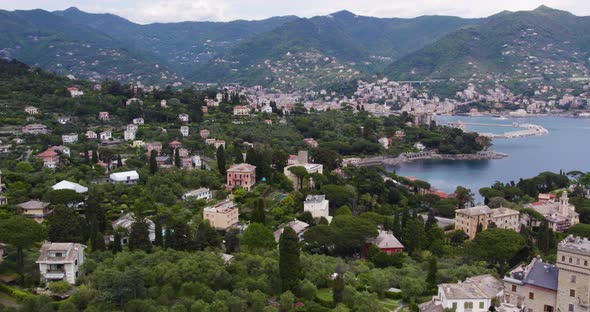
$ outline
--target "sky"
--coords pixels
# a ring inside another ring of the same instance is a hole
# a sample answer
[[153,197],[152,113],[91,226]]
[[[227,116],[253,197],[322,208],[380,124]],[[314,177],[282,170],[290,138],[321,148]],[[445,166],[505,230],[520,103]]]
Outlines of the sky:
[[0,0],[0,9],[6,10],[29,9],[61,10],[74,6],[84,11],[95,13],[112,13],[126,18],[134,22],[143,24],[158,22],[199,21],[228,21],[238,19],[256,20],[281,15],[296,15],[302,17],[308,17],[327,14],[342,10],[348,10],[359,15],[382,17],[414,17],[422,15],[449,15],[465,17],[484,17],[506,10],[513,11],[533,9],[543,4],[553,8],[565,10],[581,16],[590,16],[590,0],[546,0],[542,1],[530,0],[372,0],[184,0],[21,0]]

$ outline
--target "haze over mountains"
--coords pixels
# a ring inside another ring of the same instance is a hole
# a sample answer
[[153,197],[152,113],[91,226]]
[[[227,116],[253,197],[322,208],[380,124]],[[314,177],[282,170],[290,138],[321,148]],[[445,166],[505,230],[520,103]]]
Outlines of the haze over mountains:
[[590,41],[590,17],[582,17],[540,6],[533,11],[505,12],[486,18],[472,19],[444,16],[425,16],[407,19],[358,16],[346,11],[310,18],[300,18],[293,16],[275,17],[258,21],[160,23],[139,25],[112,14],[91,14],[72,8],[62,11],[49,12],[41,10],[21,11],[0,11],[0,57],[13,58],[63,74],[98,80],[107,78],[148,83],[170,84],[176,82],[237,82],[248,85],[259,84],[284,88],[310,88],[379,75],[385,75],[393,79],[458,78],[479,75],[532,77],[536,76],[567,77],[588,73]]

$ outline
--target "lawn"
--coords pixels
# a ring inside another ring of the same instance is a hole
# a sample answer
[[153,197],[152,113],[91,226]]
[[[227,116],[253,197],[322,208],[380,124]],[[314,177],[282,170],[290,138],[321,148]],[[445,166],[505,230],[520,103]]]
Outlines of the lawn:
[[318,289],[316,296],[317,298],[324,302],[332,302],[333,298],[332,297],[332,292],[331,288],[321,288],[323,289]]
[[399,307],[399,300],[396,300],[384,298],[384,299],[379,300],[382,305],[387,309],[391,311],[392,311]]

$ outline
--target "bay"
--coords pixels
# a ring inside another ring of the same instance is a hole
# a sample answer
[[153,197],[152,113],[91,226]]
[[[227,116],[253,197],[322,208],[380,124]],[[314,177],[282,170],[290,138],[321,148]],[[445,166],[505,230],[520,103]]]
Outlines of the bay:
[[480,188],[492,185],[496,180],[504,183],[534,176],[544,171],[558,172],[562,170],[566,172],[573,170],[590,171],[590,119],[547,116],[520,118],[510,118],[503,120],[492,117],[437,116],[437,123],[453,123],[459,120],[467,124],[467,131],[501,133],[515,129],[511,127],[475,126],[469,123],[511,125],[515,123],[530,123],[540,125],[549,130],[548,135],[508,139],[497,139],[493,140],[492,150],[508,154],[507,158],[496,160],[459,161],[435,160],[421,160],[385,168],[403,176],[411,176],[429,182],[435,187],[447,193],[452,193],[459,184],[470,189],[476,194],[476,199],[479,203],[482,199],[478,192]]

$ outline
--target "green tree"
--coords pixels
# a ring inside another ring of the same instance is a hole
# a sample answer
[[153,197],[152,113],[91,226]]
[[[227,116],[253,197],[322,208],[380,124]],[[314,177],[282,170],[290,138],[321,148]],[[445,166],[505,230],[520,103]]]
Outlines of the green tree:
[[46,233],[45,228],[33,220],[22,216],[13,216],[5,219],[0,219],[0,241],[15,247],[17,250],[16,262],[19,273],[22,273],[24,256],[23,258],[23,250],[32,247],[37,242],[41,241],[46,238]]
[[92,245],[91,246],[93,251],[102,251],[106,249],[106,247],[104,239],[104,235],[100,232],[95,232],[95,236],[91,241]]
[[221,240],[216,230],[210,224],[207,220],[203,220],[199,225],[196,232],[196,241],[197,249],[204,250],[209,247],[219,247]]
[[436,257],[432,256],[431,256],[428,261],[428,269],[426,279],[426,283],[430,289],[432,289],[436,288],[437,284],[437,275],[438,267]]
[[155,227],[155,237],[154,244],[155,246],[164,247],[162,231],[163,231],[162,226],[161,220],[157,215],[153,220]]
[[149,226],[148,222],[144,219],[136,219],[133,223],[130,229],[129,238],[129,250],[142,250],[147,252],[151,252],[152,245],[149,238]]
[[122,158],[121,160],[121,156],[119,153],[117,156],[117,168],[119,168],[123,167]]
[[468,205],[473,205],[474,199],[474,195],[470,190],[466,188],[458,185],[455,191],[455,197],[459,202],[459,208],[462,209],[468,207]]
[[174,152],[174,163],[177,168],[181,168],[182,166],[182,162],[180,157],[179,150],[177,147]]
[[362,218],[351,216],[335,216],[329,226],[333,228],[335,237],[339,238],[334,241],[337,251],[342,254],[349,254],[360,251],[360,249],[365,243],[367,239],[376,237],[378,233],[376,226],[370,221]]
[[513,230],[498,228],[492,228],[478,233],[470,246],[471,254],[480,259],[485,260],[493,264],[497,264],[500,276],[504,276],[505,271],[505,267],[509,260],[513,258],[519,251],[525,247],[524,238]]
[[290,227],[285,227],[279,239],[279,269],[281,280],[281,288],[283,292],[288,290],[293,291],[297,289],[301,275],[300,252],[300,246],[298,237],[295,231]]
[[[545,255],[551,254],[549,253],[554,250],[556,246],[556,240],[553,231],[549,226],[548,220],[544,219],[541,224],[537,233],[537,237],[536,242],[537,242],[537,246],[541,252]],[[572,229],[571,227],[568,231],[568,233],[571,233]]]
[[420,218],[411,218],[403,229],[402,238],[403,243],[407,252],[412,255],[415,255],[425,248],[426,240],[426,233],[424,229],[424,225]]
[[115,229],[113,237],[112,253],[115,254],[122,251],[122,247],[121,243],[122,237],[121,232],[119,229]]
[[177,250],[187,250],[191,248],[192,242],[191,236],[192,238],[191,230],[187,223],[180,220],[176,220],[168,225],[165,238],[165,248],[171,248]]
[[256,202],[256,206],[254,209],[253,214],[252,212],[251,222],[255,222],[263,224],[267,223],[266,222],[266,212],[264,206],[264,200],[263,198],[259,198]]
[[245,231],[242,237],[241,244],[243,246],[250,252],[258,252],[271,249],[276,245],[273,233],[271,229],[262,224],[258,223],[251,223]]
[[216,157],[219,174],[221,175],[224,180],[226,176],[226,163],[225,152],[223,146],[220,145],[217,150],[216,153]]
[[337,304],[342,302],[343,300],[343,295],[345,287],[344,276],[344,272],[342,267],[342,263],[339,262],[336,267],[336,272],[335,270],[336,275],[334,281],[332,285],[332,291],[333,301],[337,306]]
[[153,175],[154,174],[158,171],[158,165],[156,159],[157,155],[157,151],[156,150],[152,150],[150,153],[149,165],[150,173],[151,174]]
[[240,235],[240,230],[235,228],[233,228],[228,231],[227,232],[225,236],[225,249],[227,253],[233,253],[238,251],[239,250],[240,242],[239,233]]
[[47,224],[49,240],[53,242],[73,242],[80,243],[84,242],[83,230],[80,217],[77,216],[73,209],[60,206],[58,206],[48,218]]

